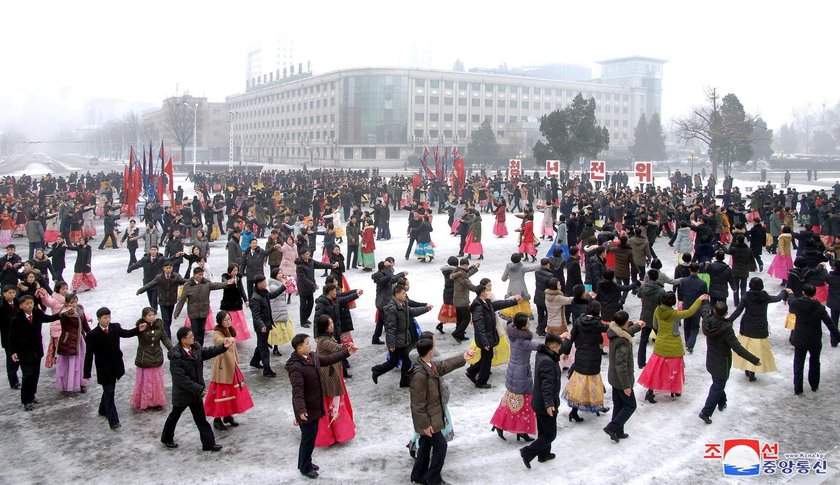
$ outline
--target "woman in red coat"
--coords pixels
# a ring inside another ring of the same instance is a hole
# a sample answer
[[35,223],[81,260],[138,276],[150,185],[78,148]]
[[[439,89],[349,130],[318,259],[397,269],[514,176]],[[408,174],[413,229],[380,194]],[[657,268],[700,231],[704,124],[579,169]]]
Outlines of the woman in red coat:
[[494,204],[496,205],[495,214],[495,223],[493,229],[493,234],[500,238],[507,236],[508,232],[506,226],[506,216],[507,208],[505,199],[501,198],[500,200],[494,200]]
[[533,214],[529,212],[524,217],[523,225],[515,231],[521,232],[519,251],[524,257],[531,256],[532,262],[536,260],[535,255],[536,255],[535,236],[533,230]]

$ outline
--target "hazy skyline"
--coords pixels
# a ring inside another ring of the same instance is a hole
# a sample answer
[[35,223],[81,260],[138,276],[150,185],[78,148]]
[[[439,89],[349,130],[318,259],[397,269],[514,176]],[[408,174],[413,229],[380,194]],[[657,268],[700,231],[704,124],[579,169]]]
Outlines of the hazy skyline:
[[216,3],[147,1],[142,4],[96,1],[79,4],[52,1],[3,5],[6,22],[0,33],[3,73],[0,77],[0,130],[13,125],[31,136],[48,136],[61,124],[81,123],[85,99],[108,98],[156,104],[179,89],[217,101],[245,90],[246,50],[261,40],[271,41],[281,32],[294,39],[298,62],[312,61],[313,72],[322,73],[342,68],[372,66],[406,66],[415,51],[422,53],[428,67],[450,69],[457,58],[469,68],[561,62],[593,65],[598,60],[633,55],[667,59],[663,79],[663,122],[681,116],[703,101],[703,87],[712,86],[738,95],[748,112],[762,115],[774,129],[791,118],[792,109],[805,103],[834,105],[838,98],[836,82],[840,67],[825,57],[826,47],[836,44],[832,28],[840,8],[833,4],[791,3],[781,6],[752,2],[613,2],[569,4],[565,2],[523,2],[511,4],[430,1],[406,4],[380,1],[299,3],[276,2]]

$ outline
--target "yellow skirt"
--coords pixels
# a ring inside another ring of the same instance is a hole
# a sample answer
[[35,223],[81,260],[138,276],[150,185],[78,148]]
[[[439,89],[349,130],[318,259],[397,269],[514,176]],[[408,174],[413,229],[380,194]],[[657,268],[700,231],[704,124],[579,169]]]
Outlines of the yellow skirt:
[[756,366],[750,363],[737,354],[733,353],[733,367],[740,370],[761,373],[775,372],[777,370],[769,339],[768,338],[758,339],[743,336],[739,334],[738,339],[745,349],[760,359],[760,365]]
[[562,394],[561,398],[567,402],[570,407],[577,408],[581,410],[595,413],[604,411],[604,386],[600,374],[590,375],[582,375],[574,371]]
[[[286,322],[275,322],[274,328],[269,332],[268,343],[271,346],[281,346],[291,341],[295,334],[294,325],[290,315],[288,317]],[[284,297],[282,294],[280,297]]]
[[518,304],[504,309],[500,311],[500,315],[505,319],[512,320],[515,315],[519,312],[526,313],[529,317],[533,316],[530,302],[525,300],[521,300]]
[[[493,348],[492,366],[496,366],[508,363],[510,359],[510,345],[506,335],[500,335],[500,343]],[[470,349],[475,351],[474,357],[467,363],[473,365],[477,364],[480,359],[480,352],[476,344],[474,338],[470,345]]]
[[785,323],[785,328],[790,330],[794,330],[796,322],[796,318],[794,314],[790,313],[788,313]]

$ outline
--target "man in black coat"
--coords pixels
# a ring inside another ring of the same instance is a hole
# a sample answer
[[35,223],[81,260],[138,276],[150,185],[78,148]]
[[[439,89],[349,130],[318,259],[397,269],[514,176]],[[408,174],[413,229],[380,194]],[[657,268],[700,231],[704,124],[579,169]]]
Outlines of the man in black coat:
[[840,340],[840,332],[829,316],[822,304],[815,299],[816,290],[813,285],[807,284],[803,287],[803,297],[788,299],[789,311],[796,316],[794,329],[789,340],[794,347],[793,379],[795,395],[801,395],[803,391],[803,380],[805,357],[809,354],[809,364],[808,381],[813,392],[817,391],[820,380],[820,354],[822,346],[822,337],[821,322],[827,326],[834,342]]
[[566,277],[565,296],[572,296],[572,288],[579,284],[583,285],[583,280],[581,276],[581,272],[579,250],[578,246],[570,246],[569,251],[569,260],[566,264]]
[[350,303],[358,298],[363,294],[363,290],[357,290],[344,294],[343,296],[338,294],[336,285],[332,283],[328,283],[323,288],[323,294],[316,299],[315,304],[315,316],[316,320],[320,315],[328,315],[332,320],[334,324],[334,336],[337,342],[341,340],[340,336],[343,332],[342,325],[342,307],[347,307]]
[[133,219],[129,221],[129,226],[124,233],[121,241],[125,243],[130,255],[129,266],[130,266],[137,262],[136,253],[140,243],[136,242],[140,239],[139,230],[136,226],[136,221]]
[[[699,269],[699,263],[694,262],[690,264],[689,268],[690,272],[689,276],[681,279],[680,288],[682,292],[682,308],[689,309],[699,297],[704,294],[708,294],[707,284],[698,277]],[[693,350],[700,328],[700,321],[703,311],[702,309],[684,320],[685,345],[688,352],[693,354]]]
[[382,332],[384,328],[384,307],[389,304],[392,294],[392,288],[394,283],[399,277],[403,277],[407,275],[407,271],[395,274],[393,267],[393,258],[386,258],[386,260],[378,262],[378,271],[370,276],[376,285],[375,305],[377,310],[377,314],[375,330],[372,339],[372,344],[379,345],[385,344],[381,340]]
[[28,294],[20,298],[19,306],[20,310],[13,315],[10,322],[7,348],[13,362],[19,364],[22,374],[21,401],[26,411],[31,411],[38,402],[36,398],[37,387],[40,375],[41,361],[44,355],[42,340],[42,324],[60,319],[61,314],[46,315],[39,309],[35,307],[34,298]]
[[[134,264],[128,267],[127,272],[130,273],[136,269],[143,268],[143,284],[147,285],[159,274],[163,271],[163,265],[168,260],[159,254],[159,248],[156,246],[151,246],[150,251]],[[158,288],[150,288],[146,291],[150,307],[157,310],[158,302]]]
[[292,403],[295,417],[301,431],[301,439],[298,458],[298,469],[301,473],[310,478],[318,478],[318,467],[312,463],[312,454],[317,436],[319,419],[324,415],[324,397],[323,393],[324,385],[322,381],[321,368],[340,362],[356,352],[357,348],[352,345],[345,350],[333,354],[320,356],[311,351],[310,340],[306,334],[297,334],[292,340],[291,344],[294,351],[285,364],[292,388]]
[[168,355],[172,380],[172,409],[165,423],[161,437],[161,442],[168,448],[178,448],[178,444],[174,442],[174,434],[179,418],[185,409],[189,408],[199,432],[203,451],[218,451],[223,447],[215,443],[215,438],[211,427],[207,421],[202,400],[207,393],[203,375],[203,361],[208,360],[227,351],[229,347],[235,343],[235,339],[231,337],[225,339],[222,345],[202,348],[195,340],[193,333],[189,327],[181,327],[176,334],[179,343],[169,351]]
[[6,255],[0,258],[0,284],[5,285],[17,285],[19,281],[19,269],[22,265],[22,261],[19,255],[16,254],[16,248],[14,244],[10,244],[6,246]]
[[540,260],[541,267],[535,271],[536,287],[534,297],[534,301],[537,307],[538,318],[537,333],[540,337],[546,335],[547,319],[547,310],[545,298],[545,289],[550,279],[554,278],[554,274],[551,269],[550,265],[551,261],[547,257]]
[[172,237],[167,242],[165,248],[165,253],[166,257],[171,259],[175,273],[179,272],[180,265],[183,261],[184,247],[183,240],[179,228],[172,229]]
[[763,272],[763,263],[761,256],[766,243],[766,231],[762,224],[760,219],[755,219],[753,227],[747,232],[747,237],[752,254],[758,267],[759,272]]
[[243,267],[240,269],[246,277],[246,283],[247,293],[249,300],[253,294],[255,282],[257,277],[261,276],[265,278],[264,268],[266,262],[270,255],[281,248],[281,244],[275,244],[266,251],[258,246],[258,240],[255,238],[250,241],[248,250],[243,253]]
[[555,454],[551,453],[551,445],[557,434],[557,416],[560,403],[561,379],[562,371],[559,364],[560,354],[568,354],[571,349],[571,340],[562,338],[555,334],[547,334],[545,344],[540,346],[536,352],[534,378],[534,390],[531,405],[536,414],[538,434],[537,439],[528,445],[520,449],[520,454],[526,467],[530,469],[532,460],[536,457],[540,463],[556,458]]
[[158,274],[149,282],[137,290],[136,294],[139,295],[144,292],[155,292],[155,299],[159,300],[164,328],[167,337],[171,338],[171,325],[173,313],[178,299],[178,291],[181,285],[188,283],[182,276],[174,271],[172,260],[164,260],[162,266],[162,273]]
[[737,291],[732,273],[732,269],[724,262],[725,254],[721,249],[715,252],[715,261],[705,263],[703,271],[709,275],[710,281],[709,286],[710,304],[713,305],[719,301],[727,302],[729,289],[731,287],[733,291]]
[[475,342],[481,353],[478,363],[470,365],[466,372],[467,377],[474,383],[477,388],[486,389],[491,387],[488,383],[492,363],[493,349],[501,341],[497,331],[495,312],[515,305],[523,300],[520,295],[515,295],[505,300],[489,301],[487,287],[483,285],[477,285],[477,296],[469,307],[475,332]]
[[265,276],[257,276],[254,280],[255,285],[253,295],[250,300],[250,306],[254,330],[257,337],[257,344],[250,362],[251,366],[263,370],[263,375],[267,377],[276,377],[276,373],[271,369],[268,336],[274,325],[271,308],[270,300],[280,297],[285,293],[285,286],[281,284],[275,291],[268,292],[267,283]]
[[393,289],[391,302],[385,306],[384,312],[386,342],[389,353],[388,361],[372,367],[372,376],[374,383],[378,383],[378,378],[382,375],[396,367],[402,359],[400,387],[410,387],[410,380],[411,362],[409,358],[409,353],[419,338],[412,318],[423,314],[431,310],[432,304],[424,307],[409,307],[405,286],[397,285]]
[[314,305],[314,293],[318,286],[315,279],[315,269],[329,269],[338,267],[338,263],[329,264],[316,261],[312,259],[310,249],[307,248],[300,251],[299,257],[296,261],[297,288],[300,301],[300,325],[305,328],[309,328],[311,324],[309,321]]
[[729,376],[732,363],[732,351],[756,366],[760,365],[760,359],[745,349],[735,335],[731,320],[726,318],[728,308],[724,300],[714,305],[713,313],[703,319],[703,332],[707,339],[706,368],[712,378],[712,383],[704,406],[698,416],[707,424],[711,424],[711,417],[716,407],[722,411],[727,405],[727,400],[725,388]]
[[732,271],[733,279],[735,284],[733,288],[733,297],[735,305],[739,304],[741,298],[747,290],[747,284],[750,272],[755,270],[755,260],[750,249],[744,242],[744,235],[740,234],[735,236],[733,244],[727,249],[723,248],[721,249],[732,256]]
[[100,250],[106,249],[105,248],[106,241],[111,240],[112,245],[112,249],[119,249],[116,237],[114,236],[115,224],[115,219],[119,219],[119,215],[115,216],[109,212],[104,215],[103,219],[104,223],[104,236],[98,248]]
[[111,429],[115,430],[121,427],[114,400],[116,383],[125,373],[122,351],[120,349],[120,338],[127,338],[134,337],[146,330],[146,322],[141,323],[138,327],[127,330],[121,328],[120,324],[111,322],[111,311],[105,306],[96,311],[98,325],[88,333],[85,339],[87,346],[83,377],[90,380],[92,367],[95,358],[97,381],[102,387],[103,391],[99,406],[99,415],[107,418]]
[[18,363],[12,360],[12,355],[8,343],[11,321],[14,314],[19,311],[19,302],[16,297],[17,291],[17,287],[12,285],[5,285],[2,290],[2,298],[0,298],[0,342],[5,350],[6,360],[6,369],[10,387],[17,390],[21,388],[17,373],[20,366]]

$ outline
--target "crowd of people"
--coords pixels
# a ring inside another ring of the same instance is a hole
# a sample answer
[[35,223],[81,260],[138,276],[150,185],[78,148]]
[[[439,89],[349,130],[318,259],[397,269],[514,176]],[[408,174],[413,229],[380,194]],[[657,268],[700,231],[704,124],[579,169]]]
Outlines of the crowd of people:
[[[462,188],[402,175],[383,177],[375,170],[285,171],[198,173],[191,177],[196,195],[187,198],[179,186],[170,205],[151,200],[134,209],[121,204],[122,173],[5,178],[0,186],[0,241],[7,252],[0,260],[0,327],[9,383],[27,412],[35,408],[41,367],[55,368],[56,388],[65,393],[87,392],[93,373],[103,391],[98,411],[113,429],[121,428],[114,388],[126,372],[119,339],[137,338],[135,381],[129,405],[134,410],[171,408],[159,439],[166,448],[178,448],[174,433],[181,413],[189,407],[199,431],[203,451],[220,451],[213,433],[240,425],[235,418],[254,406],[240,366],[237,344],[253,338],[257,344],[249,363],[268,379],[277,377],[271,361],[292,344],[284,366],[291,384],[293,413],[301,436],[297,470],[316,479],[320,468],[312,462],[313,449],[354,439],[353,410],[347,385],[356,344],[353,311],[361,297],[376,307],[370,347],[387,349],[384,361],[370,370],[374,384],[400,366],[399,388],[407,388],[415,434],[407,445],[415,461],[410,480],[428,484],[444,483],[441,473],[448,443],[454,436],[445,374],[467,365],[466,376],[477,389],[490,389],[491,367],[506,364],[504,393],[489,423],[503,441],[508,432],[527,444],[519,451],[525,467],[555,458],[550,448],[564,404],[569,422],[581,423],[587,414],[613,413],[603,432],[617,444],[630,437],[625,428],[636,408],[635,383],[646,389],[645,402],[656,404],[658,392],[678,400],[684,389],[686,353],[692,354],[702,332],[711,387],[698,418],[710,425],[713,413],[727,408],[726,385],[733,365],[750,381],[776,369],[769,333],[768,305],[786,304],[793,356],[793,393],[803,395],[806,356],[809,388],[819,390],[823,323],[829,329],[832,348],[840,342],[840,188],[799,193],[792,187],[775,193],[771,184],[744,195],[727,177],[719,195],[713,177],[706,182],[676,173],[669,185],[632,188],[621,171],[603,184],[563,172],[559,178],[471,175]],[[447,255],[435,334],[417,324],[435,305],[410,298],[409,270],[398,268],[395,256],[377,251],[377,241],[391,239],[391,214],[404,212],[408,219],[404,259],[429,264],[436,259],[433,218],[445,219],[449,236],[458,238],[458,254]],[[80,304],[84,292],[98,288],[93,271],[96,252],[126,247],[126,272],[143,271],[135,292],[149,299],[135,323],[122,328],[104,306],[90,313]],[[484,213],[495,238],[513,238],[503,271],[472,282],[484,259]],[[450,323],[453,341],[472,343],[462,355],[435,361],[436,348]],[[664,237],[677,256],[672,276],[662,269]],[[779,291],[769,293],[762,278],[765,254],[772,256],[766,273],[780,281]],[[377,290],[372,296],[353,288],[368,275]],[[75,253],[74,275],[65,282],[66,256]],[[97,251],[90,244],[99,218],[103,231]],[[639,299],[639,315],[630,315],[627,298]],[[203,360],[213,360],[210,382],[205,384]],[[222,292],[218,312],[210,307],[213,290]],[[171,374],[171,403],[167,398],[164,364]],[[606,399],[604,360],[612,398]],[[185,311],[185,326],[172,326]],[[28,242],[28,259],[17,252]],[[294,331],[296,326],[313,330],[311,335]],[[289,308],[296,299],[297,319]]]

